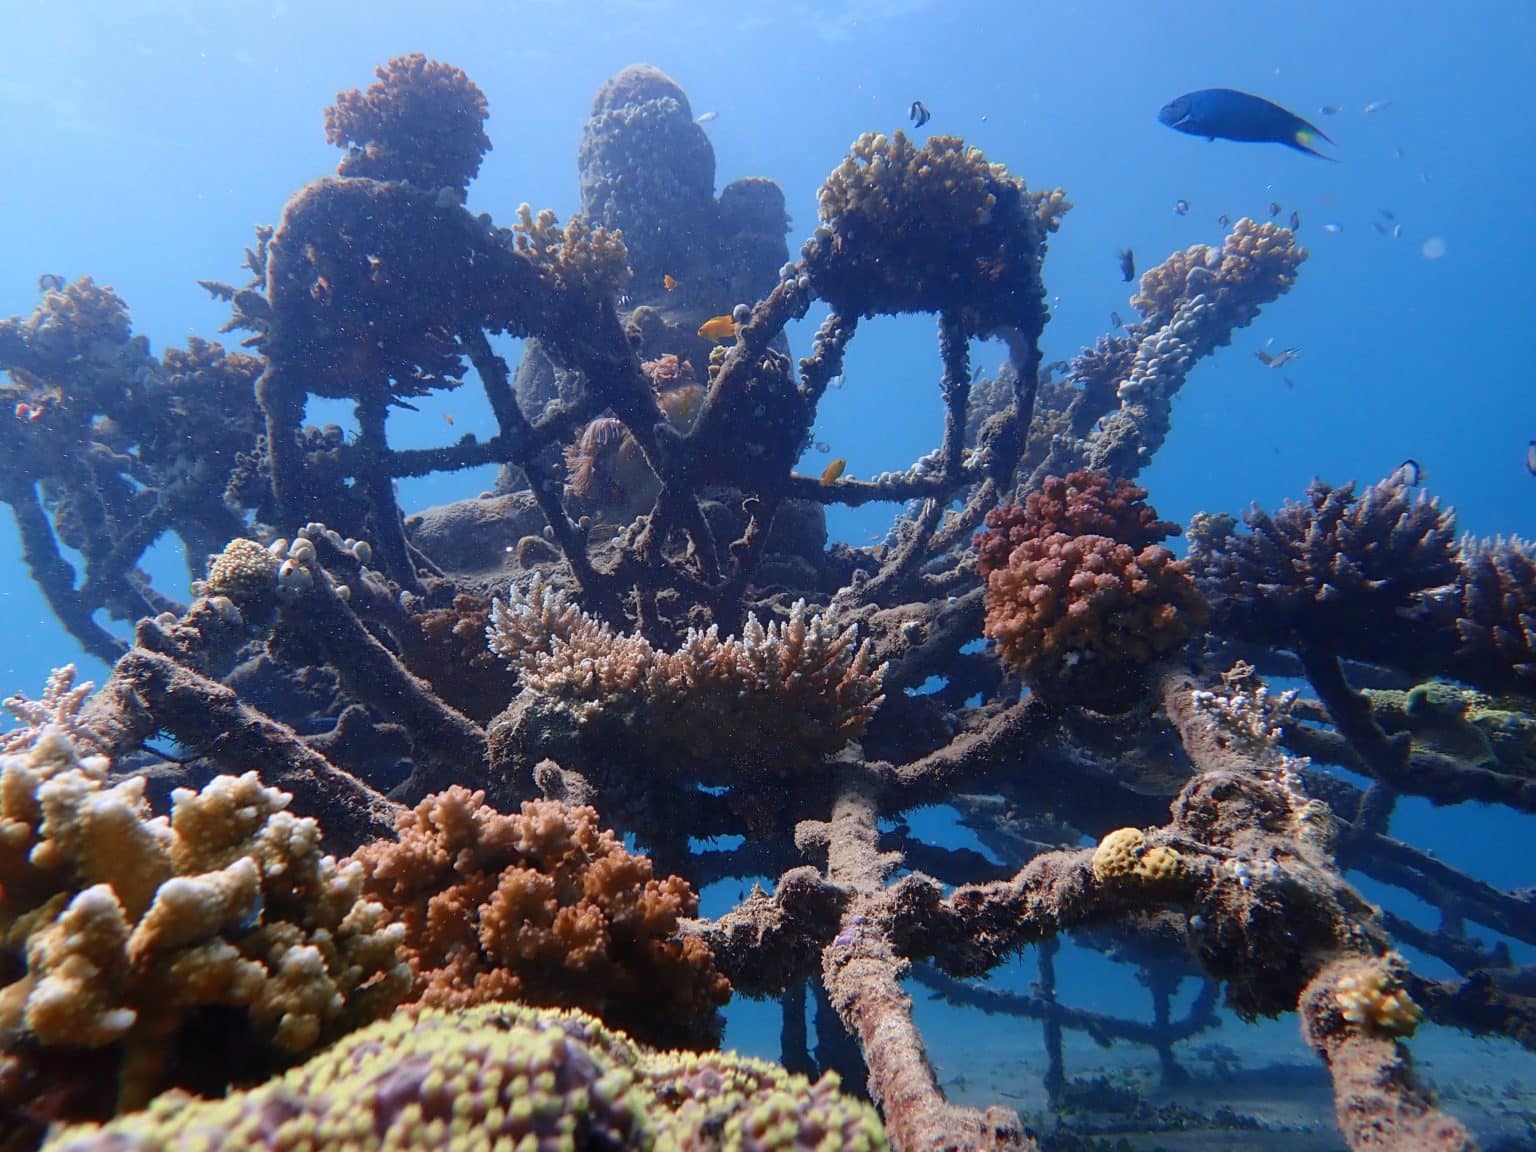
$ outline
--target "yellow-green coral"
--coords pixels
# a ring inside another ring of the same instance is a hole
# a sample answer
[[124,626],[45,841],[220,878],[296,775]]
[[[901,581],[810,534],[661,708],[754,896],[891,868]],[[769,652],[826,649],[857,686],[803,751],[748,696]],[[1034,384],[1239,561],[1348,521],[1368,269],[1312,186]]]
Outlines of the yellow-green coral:
[[0,960],[9,980],[0,993],[0,1055],[24,1060],[42,1048],[114,1046],[123,1063],[117,1107],[137,1107],[174,1079],[166,1066],[181,1030],[196,1027],[200,1012],[217,1005],[237,1009],[258,1052],[299,1053],[389,1010],[409,988],[410,976],[399,954],[400,927],[386,924],[382,906],[361,899],[362,869],[322,854],[316,822],[287,813],[288,795],[262,785],[255,773],[217,778],[199,791],[175,790],[171,817],[152,817],[140,777],[109,785],[105,758],[79,756],[62,729],[47,728],[25,752],[0,757]]
[[840,1095],[835,1074],[813,1083],[766,1062],[724,1054],[652,1053],[584,1016],[500,1003],[459,1012],[425,1011],[418,1016],[399,1016],[358,1032],[277,1080],[225,1099],[192,1103],[176,1094],[160,1098],[146,1111],[101,1128],[79,1127],[56,1133],[46,1146],[52,1152],[84,1152],[131,1147],[140,1152],[262,1148],[274,1152],[360,1152],[380,1148],[442,1152],[603,1147],[611,1149],[739,1149],[743,1152],[877,1152],[889,1145],[870,1105]]
[[1123,828],[1108,833],[1096,848],[1092,858],[1092,870],[1095,880],[1102,884],[1124,883],[1158,884],[1173,879],[1180,871],[1181,861],[1177,851],[1164,845],[1147,846],[1145,835],[1136,828]]
[[1388,1036],[1410,1036],[1424,1016],[1422,1010],[1401,985],[1395,970],[1401,963],[1400,958],[1390,955],[1350,972],[1340,979],[1335,988],[1335,999],[1345,1020],[1367,1031]]
[[1379,723],[1390,732],[1407,730],[1413,734],[1415,754],[1437,754],[1470,766],[1482,766],[1524,776],[1536,775],[1536,722],[1524,701],[1488,695],[1464,686],[1430,680],[1406,690],[1370,689],[1364,690]]

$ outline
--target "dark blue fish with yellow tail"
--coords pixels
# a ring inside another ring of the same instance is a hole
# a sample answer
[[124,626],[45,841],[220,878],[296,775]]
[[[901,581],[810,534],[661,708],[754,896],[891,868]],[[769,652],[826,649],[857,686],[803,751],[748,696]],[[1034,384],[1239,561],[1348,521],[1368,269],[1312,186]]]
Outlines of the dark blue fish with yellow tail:
[[1178,97],[1163,106],[1158,115],[1160,122],[1178,131],[1191,135],[1242,142],[1260,142],[1279,143],[1322,159],[1331,159],[1314,146],[1318,140],[1335,143],[1314,125],[1286,109],[1264,98],[1232,89],[1216,88],[1196,91]]

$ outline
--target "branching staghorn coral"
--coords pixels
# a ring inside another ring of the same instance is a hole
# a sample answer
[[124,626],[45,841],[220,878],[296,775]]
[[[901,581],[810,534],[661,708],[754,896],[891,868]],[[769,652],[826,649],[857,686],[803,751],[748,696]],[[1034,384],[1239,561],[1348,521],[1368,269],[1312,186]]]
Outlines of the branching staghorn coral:
[[[29,1099],[48,1094],[59,1071],[49,1051],[104,1050],[112,1061],[75,1114],[82,1119],[140,1107],[158,1092],[178,1082],[217,1088],[310,1049],[388,1011],[407,993],[410,975],[397,950],[404,930],[387,924],[383,907],[362,898],[363,869],[321,853],[316,823],[287,813],[288,795],[261,785],[255,773],[218,777],[200,791],[177,790],[169,818],[150,816],[141,776],[109,786],[104,757],[80,757],[62,730],[45,728],[28,750],[0,756],[0,941],[4,941],[4,986],[0,988],[1,1129],[30,1124]],[[222,1066],[197,1044],[201,1029],[220,1012],[234,1040]]]
[[399,841],[365,845],[354,858],[365,871],[364,891],[404,927],[403,946],[416,980],[411,1002],[429,1007],[462,1007],[508,1000],[548,1007],[582,1008],[641,1042],[667,1047],[717,1047],[722,1025],[718,1009],[729,997],[729,984],[715,971],[709,950],[699,939],[677,937],[678,918],[695,914],[698,898],[680,877],[654,878],[649,860],[627,852],[612,832],[600,830],[596,811],[548,801],[526,802],[519,814],[502,814],[484,804],[484,794],[456,787],[427,799],[400,819]]
[[874,666],[869,641],[858,642],[856,626],[840,627],[835,612],[811,613],[802,599],[791,608],[786,621],[763,625],[750,615],[740,637],[720,639],[718,626],[691,631],[675,653],[658,649],[642,636],[615,633],[558,591],[537,580],[496,602],[487,634],[490,648],[516,668],[524,692],[540,716],[519,740],[537,747],[539,725],[551,724],[549,712],[565,713],[578,728],[590,729],[593,740],[622,739],[625,754],[645,762],[656,762],[715,787],[791,780],[814,769],[856,739],[882,701],[883,666]]
[[32,747],[50,728],[65,735],[76,749],[86,752],[97,751],[94,735],[80,720],[80,714],[95,688],[94,682],[76,683],[77,669],[72,663],[56,669],[49,677],[39,700],[32,700],[19,693],[4,699],[3,705],[20,723],[19,727],[0,735],[0,753],[19,753]]
[[1250,531],[1238,534],[1230,517],[1198,517],[1191,528],[1191,563],[1224,628],[1265,643],[1322,642],[1339,655],[1382,659],[1411,668],[1425,646],[1424,620],[1433,620],[1439,603],[1448,598],[1458,574],[1454,513],[1391,477],[1356,495],[1353,483],[1334,488],[1317,480],[1308,488],[1306,503],[1288,502],[1272,516],[1256,508],[1244,516]]
[[835,1075],[812,1082],[764,1062],[734,1056],[648,1052],[579,1013],[559,1013],[500,1003],[458,1012],[432,1010],[378,1024],[355,1034],[278,1080],[221,1101],[188,1102],[168,1096],[150,1110],[100,1129],[70,1128],[49,1141],[49,1152],[100,1152],[128,1145],[146,1152],[169,1152],[194,1140],[283,1152],[360,1152],[383,1145],[409,1152],[487,1152],[502,1148],[600,1147],[617,1150],[729,1147],[748,1152],[792,1152],[811,1147],[827,1152],[879,1152],[888,1147],[878,1119],[869,1105],[842,1095]]

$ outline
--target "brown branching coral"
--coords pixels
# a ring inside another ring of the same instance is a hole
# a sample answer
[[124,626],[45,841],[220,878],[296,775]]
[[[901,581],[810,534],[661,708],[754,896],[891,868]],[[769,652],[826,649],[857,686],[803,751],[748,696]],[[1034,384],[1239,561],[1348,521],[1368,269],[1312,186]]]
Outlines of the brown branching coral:
[[610,294],[621,290],[630,278],[627,250],[620,232],[602,227],[592,228],[579,215],[560,227],[554,213],[546,208],[536,214],[526,202],[518,207],[518,223],[514,226],[515,250],[531,262],[544,282],[556,293]]
[[805,265],[817,293],[839,311],[853,316],[917,312],[954,315],[971,335],[988,335],[1008,326],[1036,330],[1043,322],[1043,287],[1040,277],[1043,233],[1064,209],[1062,203],[1027,191],[1025,184],[956,137],[933,136],[919,149],[900,131],[890,137],[872,132],[862,135],[819,192],[821,227],[807,244]]
[[1140,292],[1131,301],[1145,319],[1132,330],[1137,343],[1128,371],[1116,384],[1119,408],[1102,416],[1088,442],[1085,463],[1116,475],[1134,475],[1160,446],[1170,427],[1171,402],[1196,363],[1216,348],[1229,342],[1234,329],[1251,323],[1262,307],[1288,292],[1307,253],[1295,243],[1294,232],[1271,222],[1255,223],[1247,218],[1238,221],[1220,248],[1197,244],[1144,273]]
[[812,613],[801,600],[784,621],[763,625],[750,616],[739,638],[721,638],[717,627],[691,631],[677,652],[661,651],[641,636],[616,633],[554,589],[536,581],[496,602],[488,635],[491,649],[518,669],[524,689],[601,730],[616,724],[638,756],[699,774],[706,783],[726,784],[765,775],[783,779],[819,764],[857,737],[881,703],[884,667],[874,665],[868,640],[859,643],[855,626],[840,627],[834,612]]
[[1393,478],[1374,484],[1357,496],[1353,483],[1335,488],[1314,480],[1303,503],[1288,501],[1273,516],[1255,507],[1244,517],[1250,531],[1239,534],[1230,516],[1196,517],[1190,529],[1190,561],[1222,627],[1265,643],[1321,642],[1338,655],[1382,660],[1417,669],[1444,646],[1432,639],[1439,604],[1449,599],[1458,575],[1454,512]]
[[376,69],[377,81],[364,91],[353,89],[338,93],[336,104],[326,110],[326,141],[349,149],[339,168],[339,174],[388,181],[406,181],[424,188],[463,189],[477,174],[482,158],[492,145],[482,126],[488,115],[485,95],[461,69],[413,53],[393,59]]
[[1256,316],[1261,305],[1289,291],[1307,251],[1296,246],[1293,231],[1271,221],[1258,222],[1245,218],[1238,220],[1221,246],[1197,245],[1176,253],[1143,274],[1137,293],[1130,304],[1146,319],[1166,318],[1184,302],[1200,294],[1207,294],[1222,314],[1221,319],[1229,327],[1243,327]]
[[1529,542],[1514,537],[1489,541],[1465,540],[1460,549],[1461,573],[1456,585],[1460,603],[1455,625],[1457,642],[1456,661],[1458,674],[1483,685],[1529,690],[1536,681],[1536,551]]
[[414,1002],[431,1007],[460,1007],[509,999],[540,1006],[582,1008],[642,1041],[665,1047],[714,1047],[723,1025],[717,1009],[729,998],[729,985],[715,969],[710,951],[700,940],[677,936],[678,918],[694,914],[698,901],[687,882],[677,877],[654,878],[649,859],[628,853],[613,832],[600,830],[596,811],[547,801],[525,802],[519,814],[502,814],[484,804],[484,793],[456,787],[427,799],[399,820],[399,842],[366,845],[355,857],[366,873],[365,893],[380,902],[405,926],[404,949],[415,977]]
[[[80,1118],[136,1108],[169,1085],[189,1082],[214,1088],[308,1050],[388,1011],[408,990],[408,972],[397,952],[403,929],[387,925],[383,907],[362,897],[363,870],[321,853],[316,822],[286,813],[289,797],[260,783],[255,773],[218,777],[200,791],[177,790],[170,818],[150,816],[141,776],[109,786],[105,758],[79,756],[63,732],[49,728],[25,752],[0,755],[0,927],[6,984],[0,990],[0,1085],[30,1094],[48,1088],[46,1053],[64,1048],[111,1051],[118,1076],[103,1076],[92,1099],[79,1101]],[[221,1064],[196,1047],[195,1037],[223,1009],[234,1040]],[[0,1097],[0,1129],[24,1120],[26,1100]]]

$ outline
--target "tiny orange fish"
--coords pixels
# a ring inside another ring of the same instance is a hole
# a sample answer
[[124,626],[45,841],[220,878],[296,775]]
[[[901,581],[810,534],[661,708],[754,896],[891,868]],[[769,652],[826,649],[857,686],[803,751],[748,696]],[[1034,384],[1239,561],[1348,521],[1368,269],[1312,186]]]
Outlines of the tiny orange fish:
[[699,327],[697,335],[718,343],[728,338],[733,338],[737,335],[738,327],[730,314],[722,314],[709,318]]
[[674,291],[678,287],[678,282],[675,277],[670,274],[664,274],[663,279],[664,286],[668,292]]
[[451,413],[444,412],[443,416],[448,426],[452,427],[455,423],[454,419]]
[[823,471],[820,478],[820,483],[825,486],[829,486],[837,482],[844,475],[848,461],[844,458],[839,458],[832,461]]

